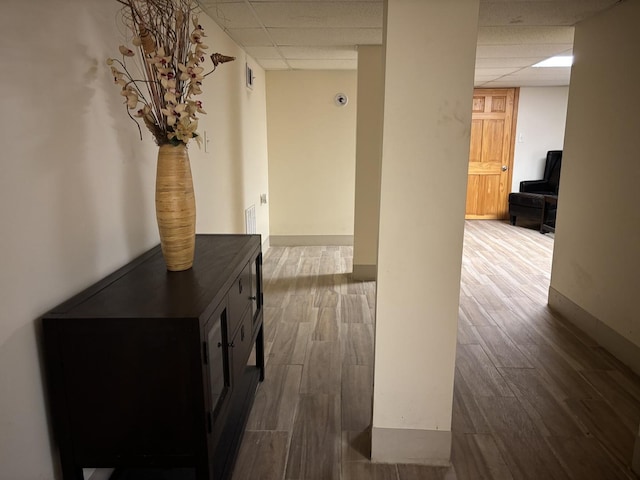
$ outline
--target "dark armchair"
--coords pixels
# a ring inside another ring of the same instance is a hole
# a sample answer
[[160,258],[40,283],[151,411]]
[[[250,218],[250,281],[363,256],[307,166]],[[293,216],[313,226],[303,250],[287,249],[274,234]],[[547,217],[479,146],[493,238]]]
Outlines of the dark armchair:
[[509,193],[509,208],[510,224],[515,225],[517,219],[523,219],[535,222],[543,233],[545,229],[553,231],[555,220],[562,156],[562,150],[553,150],[547,152],[544,174],[542,180],[521,181],[520,186],[520,192]]

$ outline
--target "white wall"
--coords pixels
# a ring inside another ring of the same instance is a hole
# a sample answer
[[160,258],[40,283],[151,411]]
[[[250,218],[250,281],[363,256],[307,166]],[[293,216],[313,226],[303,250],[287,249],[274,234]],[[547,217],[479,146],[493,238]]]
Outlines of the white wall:
[[[267,76],[267,99],[271,236],[353,235],[355,167],[355,137],[356,133],[357,77],[355,71],[268,71]],[[334,98],[337,93],[346,93],[349,98],[348,104],[342,108],[335,105]]]
[[637,47],[640,43],[640,0],[629,0],[576,25],[574,60],[568,106],[567,121],[551,283],[551,290],[597,322],[594,333],[605,335],[609,328],[636,346],[640,346],[640,315],[637,308],[640,277],[640,167],[638,148],[640,98],[638,87],[640,80],[640,66]]
[[[413,0],[389,0],[386,31],[384,123],[382,156],[376,321],[372,448],[372,460],[385,462],[448,464],[451,442],[451,421],[466,188],[468,167],[474,71],[479,1],[475,0],[417,2]],[[431,68],[444,63],[448,64],[446,69]],[[410,51],[419,51],[420,55],[406,55]]]
[[[3,1],[0,7],[0,57],[7,73],[0,78],[0,97],[5,113],[0,120],[3,150],[0,160],[0,206],[2,267],[0,278],[0,478],[10,480],[54,479],[54,465],[44,397],[37,332],[38,316],[159,242],[154,211],[155,160],[157,149],[147,132],[143,142],[123,109],[117,87],[113,83],[104,59],[115,54],[121,41],[115,21],[117,3],[98,0],[20,1]],[[210,113],[201,120],[202,127],[215,133],[212,154],[199,153],[195,144],[190,148],[198,207],[198,231],[242,231],[242,207],[266,189],[266,136],[263,73],[257,68],[258,84],[251,94],[243,90],[244,66],[240,58],[236,65],[224,65],[205,82],[204,108]],[[212,50],[235,55],[243,54],[209,21],[204,19]],[[261,233],[268,233],[268,214],[265,208],[260,217]],[[239,191],[243,194],[239,200],[227,201]],[[228,117],[234,120],[223,130],[222,125]]]
[[520,90],[516,131],[516,139],[514,155],[514,163],[512,175],[512,191],[517,192],[521,181],[541,179],[543,175],[546,153],[550,150],[563,150],[566,116],[569,87],[522,87]]
[[[236,61],[220,65],[214,73],[207,77],[202,100],[208,115],[202,116],[200,123],[201,133],[205,133],[208,140],[207,152],[199,150],[195,144],[190,150],[194,179],[194,186],[197,203],[197,231],[215,233],[245,233],[244,210],[252,205],[256,205],[257,231],[265,240],[269,232],[269,205],[260,205],[260,193],[268,193],[268,158],[267,145],[265,71],[249,57],[207,16],[201,14],[201,22],[208,36],[206,42],[209,46],[209,53],[217,52],[236,57]],[[247,88],[245,80],[245,62],[251,66],[255,77],[253,90]]]
[[354,231],[353,266],[353,276],[357,279],[375,279],[375,267],[377,263],[380,204],[380,174],[382,155],[382,141],[384,97],[384,67],[382,46],[360,46],[358,50],[358,92],[359,100],[357,108],[356,160]]

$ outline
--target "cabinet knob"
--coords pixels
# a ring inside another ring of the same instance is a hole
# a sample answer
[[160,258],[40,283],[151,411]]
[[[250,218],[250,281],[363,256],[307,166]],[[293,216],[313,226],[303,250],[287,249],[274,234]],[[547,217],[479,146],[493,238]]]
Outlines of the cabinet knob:
[[228,344],[228,347],[232,348],[236,347],[235,346],[234,342],[232,342]]
[[256,301],[257,299],[257,297],[255,296],[250,296],[249,299],[253,301]]

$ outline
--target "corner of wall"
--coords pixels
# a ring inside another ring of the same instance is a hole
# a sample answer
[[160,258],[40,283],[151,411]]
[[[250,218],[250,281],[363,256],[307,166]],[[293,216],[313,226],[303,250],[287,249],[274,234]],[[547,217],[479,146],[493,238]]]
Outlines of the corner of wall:
[[353,280],[362,281],[375,281],[377,278],[377,265],[353,264],[352,271],[352,276]]
[[270,247],[270,236],[268,235],[266,235],[262,243],[262,249],[263,253],[267,251]]
[[568,298],[551,286],[549,290],[548,304],[551,309],[565,319],[580,329],[597,342],[614,356],[629,367],[635,372],[640,375],[640,348]]

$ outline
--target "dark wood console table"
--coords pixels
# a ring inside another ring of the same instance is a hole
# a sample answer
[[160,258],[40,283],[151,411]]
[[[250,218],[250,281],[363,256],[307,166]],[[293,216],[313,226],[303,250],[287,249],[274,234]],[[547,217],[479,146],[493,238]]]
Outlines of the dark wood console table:
[[43,317],[44,346],[50,409],[56,446],[59,452],[64,480],[82,480],[82,468],[116,468],[112,478],[149,478],[149,471],[162,471],[162,478],[192,478],[198,480],[229,479],[258,382],[264,378],[264,354],[261,241],[259,235],[197,235],[194,268],[183,272],[167,272],[159,247],[154,248],[86,290],[52,310]]

